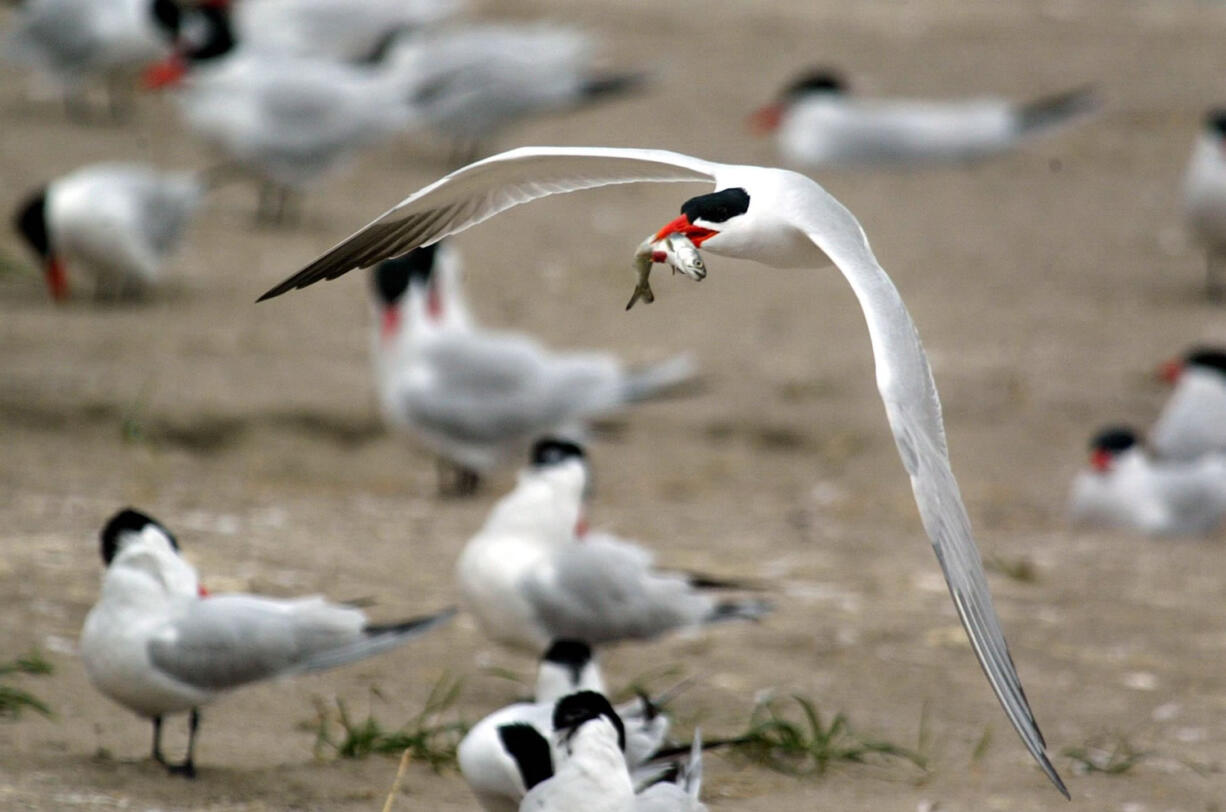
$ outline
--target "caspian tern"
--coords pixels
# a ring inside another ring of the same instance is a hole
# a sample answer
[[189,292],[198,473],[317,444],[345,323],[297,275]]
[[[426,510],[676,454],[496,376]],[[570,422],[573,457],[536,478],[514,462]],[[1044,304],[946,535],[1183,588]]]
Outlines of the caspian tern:
[[464,5],[463,0],[364,0],[356,3],[351,0],[243,0],[235,5],[233,16],[240,40],[258,47],[311,58],[353,62],[371,58],[388,37],[398,32],[413,31],[436,24],[456,14]]
[[[531,727],[513,727],[504,737],[529,789],[519,807],[520,812],[571,812],[582,809],[586,812],[631,812],[635,807],[634,790],[624,756],[625,736],[623,722],[604,696],[593,691],[582,691],[560,699],[554,709],[552,723],[554,734],[553,746]],[[552,755],[552,764],[545,761],[545,755]]]
[[1184,180],[1183,197],[1185,221],[1192,235],[1204,246],[1206,253],[1206,295],[1215,300],[1223,297],[1223,270],[1226,265],[1226,108],[1214,108],[1206,114],[1203,125],[1193,145],[1192,153]]
[[714,254],[754,260],[768,266],[814,268],[833,263],[847,279],[863,310],[874,354],[878,389],[923,523],[944,572],[956,608],[979,662],[1009,719],[1050,780],[1066,797],[1068,792],[1045,753],[1045,743],[1027,701],[992,604],[988,584],[949,458],[937,389],[914,323],[893,283],[874,256],[862,227],[851,212],[810,178],[787,170],[715,163],[668,151],[608,148],[525,147],[488,158],[454,172],[415,193],[261,296],[260,301],[394,257],[467,229],[517,205],[551,195],[616,184],[639,182],[706,182],[716,190],[685,201],[681,215],[661,228],[656,239],[678,232]]
[[407,85],[393,65],[355,65],[265,51],[255,47],[240,47],[233,30],[227,8],[211,3],[195,10],[184,26],[174,55],[148,69],[144,78],[149,88],[175,87],[178,105],[192,131],[221,150],[228,158],[265,181],[259,214],[263,220],[283,220],[288,195],[328,172],[362,148],[390,138],[413,124]]
[[[546,740],[552,735],[552,716],[556,701],[578,691],[604,692],[603,679],[590,647],[580,641],[555,640],[540,661],[535,701],[514,703],[488,715],[472,727],[457,748],[458,767],[482,808],[490,812],[514,812],[529,788],[500,730],[509,725],[525,725],[533,728]],[[649,780],[661,771],[661,767],[647,764],[664,742],[669,726],[668,718],[659,711],[658,701],[639,696],[615,707],[626,731],[625,760],[636,782]]]
[[[552,352],[527,335],[481,329],[470,318],[460,285],[459,253],[449,243],[437,244],[379,264],[371,275],[379,326],[373,343],[377,383],[383,415],[390,425],[409,431],[460,472],[453,490],[462,495],[474,493],[482,474],[522,454],[536,438],[548,433],[582,433],[583,421],[647,399],[665,395],[694,378],[694,363],[684,355],[639,369],[629,369],[609,353]],[[443,472],[440,468],[440,490],[445,490]]]
[[60,301],[69,294],[69,267],[93,277],[98,296],[140,295],[157,280],[163,259],[176,248],[190,219],[202,201],[207,185],[205,174],[182,171],[166,173],[141,164],[107,163],[85,166],[52,181],[29,195],[19,206],[14,217],[15,227],[43,264],[51,296]]
[[1226,352],[1219,348],[1199,347],[1187,352],[1182,359],[1169,361],[1162,368],[1162,375],[1174,388],[1152,429],[1148,433],[1149,445],[1160,458],[1193,459],[1209,453],[1226,453]]
[[483,145],[504,129],[522,119],[569,110],[641,88],[645,78],[638,73],[597,71],[593,64],[599,49],[593,38],[577,30],[550,24],[513,25],[489,24],[429,32],[397,41],[390,57],[414,84],[414,109],[423,121],[453,142],[455,156],[467,155],[465,163],[478,155]]
[[10,29],[0,40],[0,53],[10,61],[33,70],[63,90],[71,113],[83,109],[83,96],[90,80],[102,79],[109,90],[112,115],[122,113],[120,98],[145,64],[169,52],[179,27],[181,14],[175,0],[25,0],[13,13]]
[[[101,551],[106,568],[99,600],[87,616],[80,637],[80,652],[89,680],[101,693],[154,723],[153,758],[174,773],[194,776],[193,754],[200,706],[221,696],[224,692],[253,682],[339,666],[389,650],[451,618],[454,609],[391,624],[370,624],[361,610],[325,602],[320,596],[283,600],[241,594],[203,595],[195,570],[179,556],[176,539],[156,519],[127,508],[111,518],[101,533]],[[170,765],[160,752],[161,721],[166,714],[190,711],[190,735],[185,761]]]
[[1192,460],[1153,460],[1140,444],[1134,432],[1124,427],[1112,427],[1100,431],[1091,442],[1091,469],[1079,472],[1073,482],[1069,503],[1069,518],[1076,523],[1128,529],[1154,535],[1203,535],[1213,531],[1226,515],[1226,454],[1208,454]]
[[1032,136],[1044,133],[1096,109],[1099,104],[1092,90],[1082,88],[1019,104],[1004,99],[988,98],[952,101],[861,98],[849,95],[845,81],[834,71],[819,69],[804,74],[786,87],[777,102],[757,111],[751,121],[761,132],[775,132],[779,150],[788,163],[809,167],[908,165],[975,161],[1007,150]]
[[698,575],[657,569],[648,550],[606,534],[586,531],[582,503],[589,479],[584,450],[571,442],[548,438],[536,443],[531,465],[519,473],[516,488],[495,505],[486,522],[462,552],[455,568],[463,600],[489,638],[516,647],[538,652],[556,638],[573,638],[595,645],[626,639],[650,639],[669,631],[736,619],[759,619],[770,611],[771,604],[758,599],[716,600],[707,590],[737,588],[736,584]]

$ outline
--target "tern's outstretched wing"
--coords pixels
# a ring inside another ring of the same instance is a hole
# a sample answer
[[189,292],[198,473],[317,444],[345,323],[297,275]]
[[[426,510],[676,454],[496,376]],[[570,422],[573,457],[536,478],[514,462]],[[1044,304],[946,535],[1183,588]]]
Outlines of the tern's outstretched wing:
[[469,228],[511,207],[547,196],[609,185],[638,182],[714,181],[714,165],[683,154],[657,150],[601,148],[524,147],[499,154],[459,169],[417,192],[260,297],[260,301],[391,258]]
[[938,394],[917,330],[894,284],[876,261],[860,224],[844,206],[813,183],[809,193],[788,215],[838,267],[852,287],[865,315],[874,353],[877,382],[899,453],[910,478],[919,513],[943,570],[958,613],[985,674],[1014,727],[1047,776],[1067,798],[1069,793],[1045,753],[1045,744],[1024,693],[992,603],[983,566],[949,460]]

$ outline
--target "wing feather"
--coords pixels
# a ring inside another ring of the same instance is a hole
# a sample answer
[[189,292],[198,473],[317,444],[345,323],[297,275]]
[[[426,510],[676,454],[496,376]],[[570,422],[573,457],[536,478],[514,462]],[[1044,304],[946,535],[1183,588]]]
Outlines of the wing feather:
[[548,196],[615,184],[650,182],[714,181],[715,165],[677,153],[655,150],[598,148],[521,147],[461,168],[414,194],[261,296],[260,301],[396,256],[464,230],[514,206]]
[[895,286],[873,256],[866,236],[851,212],[814,184],[810,194],[792,215],[799,225],[844,274],[859,300],[867,322],[875,358],[878,386],[903,464],[909,474],[917,507],[946,579],[953,601],[979,662],[1003,708],[1025,745],[1056,787],[1068,798],[1068,792],[1044,751],[1046,746],[1025,696],[991,599],[988,584],[963,501],[950,465],[938,393],[917,330]]

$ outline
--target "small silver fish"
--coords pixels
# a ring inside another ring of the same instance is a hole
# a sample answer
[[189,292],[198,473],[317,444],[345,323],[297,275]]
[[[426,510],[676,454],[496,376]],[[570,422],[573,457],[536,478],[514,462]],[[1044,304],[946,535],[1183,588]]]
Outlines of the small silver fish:
[[705,264],[696,246],[684,235],[673,233],[663,240],[655,241],[650,236],[640,244],[634,256],[634,265],[637,275],[637,284],[625,310],[631,309],[635,303],[641,299],[646,303],[652,303],[655,297],[649,283],[649,277],[654,263],[668,264],[674,273],[679,272],[695,280],[702,280],[707,274]]

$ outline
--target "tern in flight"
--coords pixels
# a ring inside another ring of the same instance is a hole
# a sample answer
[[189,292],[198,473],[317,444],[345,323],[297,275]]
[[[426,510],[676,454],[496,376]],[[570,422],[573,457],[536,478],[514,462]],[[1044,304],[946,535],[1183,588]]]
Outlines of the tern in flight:
[[984,570],[948,455],[938,393],[915,326],[893,282],[877,262],[862,227],[852,213],[813,180],[795,172],[780,169],[716,163],[669,151],[618,148],[522,147],[470,164],[423,188],[261,296],[261,301],[407,252],[470,228],[514,206],[547,196],[603,186],[639,182],[698,182],[713,185],[713,191],[685,200],[680,215],[658,230],[656,241],[677,233],[714,254],[752,260],[776,268],[817,268],[834,263],[850,284],[863,310],[875,358],[877,383],[902,462],[908,474],[922,521],[945,575],[953,601],[979,662],[1011,723],[1050,780],[1068,798],[1068,792],[1045,752],[1045,744],[1023,690],[992,603]]

